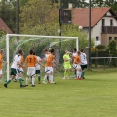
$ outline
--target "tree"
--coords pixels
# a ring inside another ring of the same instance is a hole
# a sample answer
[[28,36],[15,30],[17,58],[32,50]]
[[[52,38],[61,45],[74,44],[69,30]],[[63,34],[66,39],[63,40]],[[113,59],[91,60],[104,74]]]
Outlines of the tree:
[[[110,56],[112,57],[116,57],[117,55],[116,45],[116,41],[115,40],[111,40],[109,43],[109,48]],[[110,63],[111,66],[115,66],[116,68],[117,64],[117,59],[113,58],[112,59]]]
[[[57,18],[52,18],[54,19],[51,18],[53,14],[51,13],[54,12],[57,14],[58,10],[57,9],[57,4],[52,4],[52,1],[50,0],[29,0],[25,6],[21,8],[21,15],[20,13],[21,23],[20,21],[21,30],[23,30],[27,28],[27,27],[30,28],[34,27],[39,24],[43,24],[49,21],[51,22],[55,19]],[[56,17],[56,15],[54,16]]]
[[104,5],[104,0],[92,0],[92,6],[95,7],[103,7]]
[[11,0],[13,1],[9,2],[6,1],[8,0],[2,0],[0,3],[0,16],[9,27],[14,33],[15,31],[15,29],[16,25],[15,27],[16,23],[16,9],[12,3],[16,1]]

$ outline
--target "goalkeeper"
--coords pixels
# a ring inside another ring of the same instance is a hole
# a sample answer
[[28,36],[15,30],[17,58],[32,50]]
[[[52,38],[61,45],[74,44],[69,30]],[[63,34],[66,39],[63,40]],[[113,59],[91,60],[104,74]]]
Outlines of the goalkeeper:
[[72,72],[72,67],[70,63],[71,61],[70,53],[72,52],[66,51],[65,50],[65,54],[63,55],[64,65],[63,63],[64,67],[64,71],[65,69],[64,74],[64,78],[62,79],[65,79],[69,77],[70,75],[71,70]]

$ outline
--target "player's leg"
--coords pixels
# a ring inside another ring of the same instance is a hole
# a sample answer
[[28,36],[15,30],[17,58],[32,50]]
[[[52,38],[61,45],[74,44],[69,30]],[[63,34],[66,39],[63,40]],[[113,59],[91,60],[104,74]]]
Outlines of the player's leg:
[[32,82],[32,87],[35,87],[35,67],[32,67],[31,70]]
[[2,68],[0,71],[0,81],[2,78],[2,74],[3,76]]
[[40,70],[36,70],[36,74],[38,77],[38,84],[40,84],[41,79]]
[[77,69],[76,67],[77,73],[77,80],[82,80],[81,76],[82,72],[82,70],[80,66],[81,65],[77,65]]
[[50,70],[49,79],[50,77],[49,82],[55,84],[56,84],[54,81],[53,73],[54,75],[53,70],[54,72],[53,67],[50,67]]
[[7,86],[15,77],[17,73],[17,70],[13,68],[11,68],[11,75],[10,73],[11,77],[12,78],[8,78],[10,79],[4,84],[4,87],[8,88],[7,87]]

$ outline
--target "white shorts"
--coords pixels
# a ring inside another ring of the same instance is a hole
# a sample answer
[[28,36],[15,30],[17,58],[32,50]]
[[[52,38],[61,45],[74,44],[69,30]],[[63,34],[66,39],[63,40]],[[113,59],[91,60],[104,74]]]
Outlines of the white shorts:
[[77,63],[76,69],[79,69],[80,68],[81,70],[81,66],[78,64]]
[[76,69],[77,68],[77,64],[73,64],[73,68]]
[[19,72],[23,72],[22,73],[24,72],[23,69],[23,68],[19,68]]
[[34,76],[35,74],[35,67],[28,67],[27,71],[27,75],[30,76]]
[[53,67],[45,67],[45,73],[49,73],[53,72]]
[[2,69],[0,70],[0,74],[3,74]]

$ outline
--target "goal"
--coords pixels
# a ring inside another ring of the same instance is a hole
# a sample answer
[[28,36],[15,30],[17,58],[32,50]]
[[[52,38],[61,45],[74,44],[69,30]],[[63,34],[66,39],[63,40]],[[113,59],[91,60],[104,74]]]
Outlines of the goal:
[[36,53],[36,54],[42,58],[44,57],[44,55],[43,50],[45,49],[54,48],[55,50],[55,58],[57,62],[58,65],[62,64],[63,60],[62,62],[62,57],[64,53],[65,49],[66,50],[72,51],[74,49],[72,48],[77,48],[78,51],[78,37],[73,37],[57,36],[48,36],[32,35],[15,34],[7,34],[6,37],[6,60],[8,64],[7,65],[7,80],[9,79],[10,75],[10,66],[13,60],[13,56],[17,53],[18,48],[22,48],[22,49],[24,52],[24,58],[29,54],[29,50],[33,48]]

